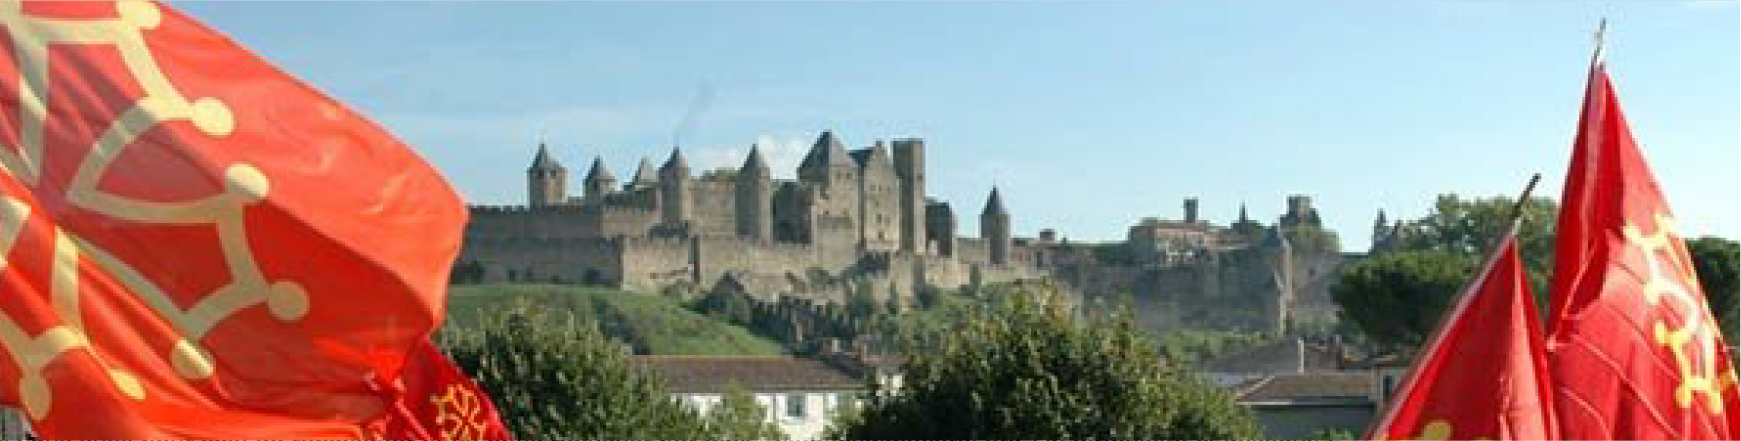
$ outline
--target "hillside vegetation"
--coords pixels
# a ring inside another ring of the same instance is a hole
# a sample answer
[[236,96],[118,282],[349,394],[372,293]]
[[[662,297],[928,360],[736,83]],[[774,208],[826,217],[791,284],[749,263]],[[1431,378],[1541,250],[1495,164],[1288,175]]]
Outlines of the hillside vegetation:
[[744,328],[688,310],[678,300],[665,296],[636,293],[607,288],[566,285],[506,284],[456,285],[449,289],[446,328],[475,326],[484,312],[494,308],[510,308],[520,305],[543,310],[568,310],[577,317],[597,322],[606,334],[633,347],[637,354],[670,355],[776,355],[783,352],[781,345],[772,340],[758,336]]

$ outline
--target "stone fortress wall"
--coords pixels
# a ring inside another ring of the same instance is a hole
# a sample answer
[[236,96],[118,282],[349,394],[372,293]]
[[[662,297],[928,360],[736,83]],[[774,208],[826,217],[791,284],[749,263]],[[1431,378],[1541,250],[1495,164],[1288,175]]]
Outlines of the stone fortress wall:
[[[824,300],[840,300],[843,283],[819,283],[818,272],[830,280],[868,284],[895,295],[909,296],[921,285],[956,288],[968,283],[1036,279],[1045,276],[1021,251],[1011,252],[1007,215],[995,195],[987,208],[1005,228],[993,238],[957,240],[951,215],[947,227],[927,228],[938,222],[926,209],[948,209],[948,204],[924,197],[923,139],[902,139],[849,151],[832,132],[823,132],[800,167],[797,180],[773,180],[756,147],[739,168],[706,171],[693,177],[679,149],[657,170],[645,159],[628,182],[619,184],[613,174],[597,159],[582,181],[583,196],[568,196],[567,171],[542,145],[527,171],[528,203],[522,206],[473,206],[460,262],[483,268],[478,281],[582,283],[606,285],[641,292],[657,292],[675,288],[688,293],[712,289],[726,282],[754,294],[803,296]],[[994,242],[1006,251],[995,256],[989,250]]]
[[[567,171],[542,145],[527,171],[528,203],[522,206],[473,206],[460,263],[481,268],[477,282],[545,282],[599,284],[638,292],[736,290],[770,298],[792,296],[823,302],[843,301],[849,285],[869,286],[877,296],[911,296],[919,287],[957,288],[973,284],[1051,278],[1081,295],[1123,295],[1154,326],[1183,322],[1208,322],[1283,332],[1297,307],[1328,308],[1328,283],[1344,260],[1337,250],[1301,249],[1290,244],[1291,236],[1309,229],[1328,236],[1307,196],[1290,196],[1286,214],[1269,226],[1250,220],[1242,209],[1238,220],[1224,227],[1199,218],[1197,199],[1187,199],[1182,220],[1142,219],[1118,244],[1071,244],[1045,229],[1037,238],[1013,238],[1011,217],[994,187],[981,212],[979,237],[957,237],[956,211],[949,203],[925,196],[924,140],[900,139],[849,151],[832,132],[823,132],[801,164],[795,180],[775,180],[755,147],[737,169],[708,170],[694,177],[678,148],[657,170],[645,158],[627,182],[621,182],[597,159],[581,182],[582,196],[568,196]],[[1094,246],[1115,246],[1125,257],[1109,260],[1095,254]],[[1242,315],[1218,314],[1218,310],[1247,311]]]

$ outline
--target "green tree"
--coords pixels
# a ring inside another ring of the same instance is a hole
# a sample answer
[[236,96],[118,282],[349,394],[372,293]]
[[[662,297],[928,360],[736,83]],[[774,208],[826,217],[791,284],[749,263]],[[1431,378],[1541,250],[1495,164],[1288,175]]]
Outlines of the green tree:
[[974,310],[947,332],[932,336],[924,350],[913,350],[902,369],[904,377],[899,390],[885,390],[877,386],[857,413],[831,432],[831,437],[847,439],[1240,439],[1260,436],[1248,412],[1236,405],[1228,394],[1201,382],[1187,370],[1164,362],[1153,345],[1136,332],[1126,313],[1113,319],[1089,318],[1077,321],[1053,290],[1031,285],[1013,288],[1026,294]]
[[[1399,331],[1423,326],[1429,333],[1450,299],[1474,273],[1478,264],[1509,225],[1509,216],[1515,200],[1507,197],[1465,199],[1452,193],[1438,196],[1432,212],[1422,218],[1405,223],[1391,245],[1366,262],[1357,263],[1346,269],[1332,291],[1345,319],[1350,319],[1371,339],[1391,349],[1409,349],[1425,335]],[[1709,304],[1728,338],[1735,339],[1737,334],[1737,243],[1723,238],[1707,237],[1686,241]],[[1549,277],[1553,266],[1557,204],[1549,198],[1533,197],[1522,204],[1519,246],[1534,295],[1545,313]],[[1436,266],[1426,262],[1405,265],[1401,260],[1454,259],[1463,262],[1452,266]],[[1440,252],[1437,257],[1398,257],[1382,264],[1377,262],[1396,253]],[[1406,299],[1423,296],[1430,300],[1424,303],[1408,303]],[[1462,273],[1454,282],[1449,268]]]
[[[1435,250],[1470,256],[1484,256],[1509,227],[1510,217],[1516,199],[1503,196],[1467,199],[1454,194],[1444,194],[1437,197],[1432,212],[1422,218],[1405,224],[1396,248],[1402,250]],[[1531,197],[1520,207],[1519,250],[1531,279],[1532,288],[1539,295],[1545,295],[1547,276],[1552,270],[1552,257],[1555,247],[1555,230],[1558,206],[1551,198]]]
[[729,384],[720,404],[713,408],[706,416],[707,425],[719,439],[732,440],[783,440],[787,437],[777,426],[767,420],[767,409],[756,401],[752,395],[740,385],[733,383]]
[[1737,317],[1741,299],[1741,263],[1741,245],[1734,241],[1716,237],[1703,237],[1686,242],[1702,289],[1707,297],[1707,302],[1723,330],[1727,343],[1733,344],[1737,343]]
[[1168,360],[1188,366],[1200,366],[1203,362],[1238,351],[1245,350],[1272,342],[1263,333],[1231,330],[1185,328],[1181,327],[1167,330],[1158,336],[1158,346],[1163,357]]
[[752,323],[754,312],[753,300],[747,294],[729,290],[714,290],[693,303],[693,308],[710,316],[722,319],[730,323],[747,326]]
[[1437,196],[1431,212],[1421,218],[1405,222],[1390,243],[1367,260],[1351,264],[1331,287],[1331,294],[1339,307],[1342,320],[1358,329],[1383,352],[1410,353],[1430,334],[1452,299],[1474,274],[1478,266],[1509,227],[1513,206],[1518,206],[1521,222],[1518,241],[1526,272],[1539,307],[1545,312],[1548,280],[1551,272],[1555,221],[1559,207],[1552,199],[1533,196],[1520,205],[1511,197],[1464,198],[1454,193]]
[[1349,265],[1330,289],[1333,299],[1339,305],[1342,321],[1351,322],[1385,352],[1411,353],[1431,333],[1452,299],[1465,284],[1477,265],[1476,259],[1470,255],[1442,250],[1411,250],[1387,253]]
[[511,431],[520,439],[698,439],[712,437],[700,416],[690,409],[667,396],[660,380],[634,367],[622,345],[607,338],[592,322],[577,320],[565,310],[553,313],[523,306],[486,312],[475,326],[444,331],[440,338],[448,354],[489,393]]
[[938,307],[943,301],[945,294],[942,289],[934,285],[926,283],[920,286],[915,292],[915,298],[916,306],[921,309],[932,309]]

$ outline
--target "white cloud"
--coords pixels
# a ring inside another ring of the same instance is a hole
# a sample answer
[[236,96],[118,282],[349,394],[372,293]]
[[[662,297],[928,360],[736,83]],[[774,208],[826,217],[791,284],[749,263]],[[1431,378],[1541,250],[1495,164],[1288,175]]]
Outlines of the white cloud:
[[[810,148],[813,135],[790,133],[777,135],[760,135],[756,142],[774,177],[778,179],[793,179],[796,175],[796,169]],[[729,147],[722,146],[699,149],[692,154],[691,161],[697,171],[702,171],[720,168],[736,168],[742,165],[749,151],[749,146]]]

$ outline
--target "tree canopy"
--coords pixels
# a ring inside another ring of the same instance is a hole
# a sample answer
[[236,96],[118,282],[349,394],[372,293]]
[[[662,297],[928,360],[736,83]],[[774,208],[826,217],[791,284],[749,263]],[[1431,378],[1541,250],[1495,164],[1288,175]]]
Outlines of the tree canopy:
[[[1501,197],[1467,199],[1454,194],[1439,195],[1430,214],[1401,224],[1390,238],[1374,237],[1376,246],[1370,258],[1349,265],[1330,289],[1345,321],[1351,322],[1383,349],[1410,351],[1429,334],[1452,299],[1477,271],[1479,264],[1509,226],[1509,215],[1516,199]],[[1735,338],[1737,247],[1734,241],[1711,237],[1686,241],[1711,308],[1730,339]],[[1533,197],[1522,204],[1519,246],[1532,290],[1545,311],[1548,283],[1553,265],[1557,204],[1549,198]]]
[[[1432,211],[1421,218],[1404,224],[1395,249],[1410,250],[1437,250],[1460,254],[1483,255],[1493,246],[1509,226],[1509,215],[1517,199],[1503,196],[1467,199],[1454,194],[1445,194],[1437,197]],[[1527,267],[1533,271],[1551,271],[1551,257],[1554,251],[1554,232],[1558,206],[1551,198],[1531,197],[1521,207],[1521,225],[1519,233],[1519,249]]]
[[1247,411],[1237,406],[1229,395],[1198,380],[1189,371],[1163,361],[1154,345],[1135,332],[1126,312],[1113,319],[1096,318],[1074,319],[1075,315],[1050,288],[1030,285],[1012,288],[1013,294],[969,313],[949,329],[909,343],[926,342],[923,350],[909,351],[898,391],[878,388],[854,416],[832,430],[833,437],[845,439],[1236,439],[1256,437],[1260,434]]
[[1430,334],[1453,298],[1476,269],[1476,258],[1466,254],[1440,250],[1409,250],[1382,254],[1350,265],[1331,288],[1332,299],[1341,307],[1342,318],[1354,324],[1384,352],[1407,352],[1419,346]]
[[441,342],[454,361],[489,392],[510,430],[520,439],[698,439],[713,438],[699,414],[668,397],[660,380],[635,367],[621,344],[607,338],[594,323],[576,319],[565,311],[554,313],[523,307],[501,308],[484,315],[476,325],[444,331]]
[[1716,237],[1703,237],[1686,242],[1701,286],[1729,344],[1737,344],[1737,324],[1738,308],[1741,308],[1741,283],[1737,283],[1741,275],[1741,245],[1734,241]]

